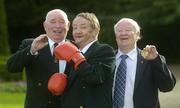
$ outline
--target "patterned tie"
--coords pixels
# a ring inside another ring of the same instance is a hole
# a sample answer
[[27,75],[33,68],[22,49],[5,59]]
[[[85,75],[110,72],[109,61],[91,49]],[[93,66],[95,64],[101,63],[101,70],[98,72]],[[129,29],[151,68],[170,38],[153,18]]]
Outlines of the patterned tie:
[[126,61],[125,61],[128,56],[126,55],[121,55],[121,61],[119,65],[117,70],[115,82],[114,95],[114,108],[123,108],[124,104],[125,87],[126,83],[126,72],[127,66]]

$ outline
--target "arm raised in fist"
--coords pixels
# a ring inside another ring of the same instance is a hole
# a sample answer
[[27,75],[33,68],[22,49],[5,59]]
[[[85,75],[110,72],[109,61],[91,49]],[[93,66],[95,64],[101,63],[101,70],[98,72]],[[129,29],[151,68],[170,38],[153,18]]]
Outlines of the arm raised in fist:
[[55,48],[54,53],[57,59],[60,59],[67,60],[68,62],[72,61],[74,62],[74,66],[75,70],[78,68],[79,64],[86,60],[85,58],[75,45],[69,42],[65,42],[59,45]]

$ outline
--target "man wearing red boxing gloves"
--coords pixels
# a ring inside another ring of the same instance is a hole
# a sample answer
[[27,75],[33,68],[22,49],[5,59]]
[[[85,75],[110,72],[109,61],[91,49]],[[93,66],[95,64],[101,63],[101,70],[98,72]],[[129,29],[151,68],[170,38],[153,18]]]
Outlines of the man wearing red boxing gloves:
[[81,62],[85,61],[86,60],[85,58],[81,53],[76,46],[69,42],[65,42],[59,45],[59,46],[55,48],[54,55],[55,53],[56,58],[63,60],[68,60],[66,61],[71,62],[71,60],[74,64],[74,69],[76,70]]
[[60,44],[56,47],[54,52],[57,59],[63,59],[70,63],[70,71],[67,71],[68,81],[67,87],[66,88],[62,96],[62,98],[61,102],[62,108],[111,108],[112,106],[112,92],[113,76],[113,72],[115,64],[115,55],[112,47],[106,44],[100,44],[98,41],[98,36],[100,28],[99,22],[95,15],[92,13],[79,13],[75,18],[72,23],[73,31],[73,37],[78,47],[78,48],[73,44],[69,42],[65,42]]
[[7,62],[7,67],[8,71],[13,73],[18,72],[22,72],[24,67],[26,68],[27,84],[27,90],[25,104],[25,108],[60,108],[60,103],[61,97],[60,99],[60,94],[62,94],[66,86],[66,76],[64,73],[67,68],[66,67],[66,61],[64,60],[55,60],[53,54],[54,56],[53,51],[56,44],[54,43],[60,44],[61,42],[65,42],[65,38],[66,38],[70,23],[69,24],[68,18],[65,12],[59,9],[56,9],[49,11],[46,16],[46,18],[43,24],[44,24],[44,28],[46,32],[46,34],[41,35],[34,39],[27,39],[23,40],[17,52],[11,56]]

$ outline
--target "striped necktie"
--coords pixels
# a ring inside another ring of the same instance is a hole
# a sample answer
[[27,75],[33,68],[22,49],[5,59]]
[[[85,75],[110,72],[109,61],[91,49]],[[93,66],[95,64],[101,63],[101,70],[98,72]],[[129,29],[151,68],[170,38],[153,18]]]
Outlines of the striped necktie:
[[126,76],[127,66],[126,61],[125,61],[128,56],[126,55],[121,55],[121,61],[117,69],[115,81],[114,96],[114,101],[113,99],[114,107],[115,108],[123,108],[124,104],[125,87],[126,83]]

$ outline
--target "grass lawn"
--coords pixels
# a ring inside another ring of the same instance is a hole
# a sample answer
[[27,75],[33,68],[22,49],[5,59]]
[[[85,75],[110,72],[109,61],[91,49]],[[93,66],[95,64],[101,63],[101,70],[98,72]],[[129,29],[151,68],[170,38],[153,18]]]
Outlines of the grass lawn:
[[24,100],[25,94],[23,93],[14,93],[4,92],[0,92],[0,108],[24,108]]
[[[24,104],[25,92],[26,91],[24,83],[20,82],[1,82],[1,78],[0,79],[0,108],[24,108]],[[161,108],[180,108],[180,74],[180,64],[175,64],[170,66],[172,70],[173,71],[177,81],[176,85],[173,91],[165,93],[160,93],[160,100]],[[8,73],[6,72],[4,67],[5,63],[7,57],[0,57],[0,73],[5,72],[3,73]],[[0,77],[3,75],[5,74],[0,74]],[[9,76],[8,74],[7,76]]]
[[0,82],[0,108],[24,108],[24,104],[25,92],[25,86],[23,84],[25,83],[19,82]]

